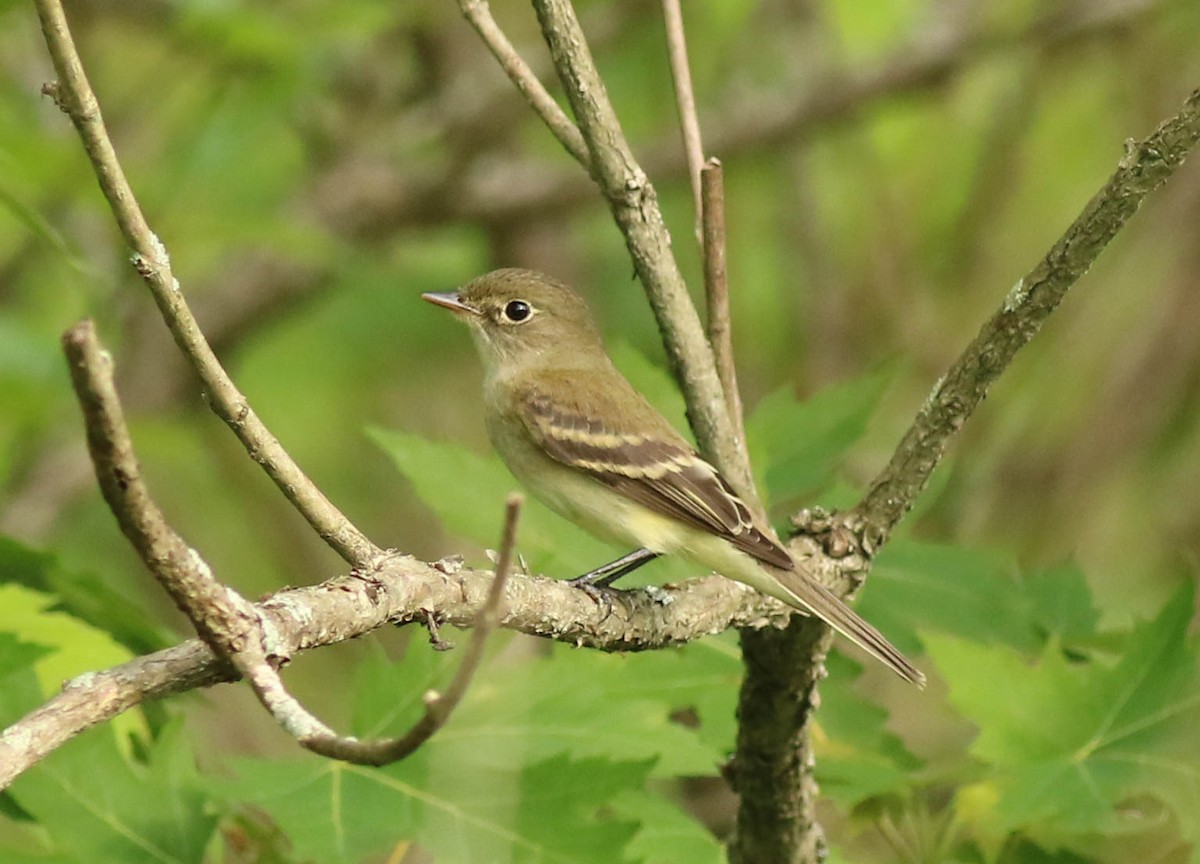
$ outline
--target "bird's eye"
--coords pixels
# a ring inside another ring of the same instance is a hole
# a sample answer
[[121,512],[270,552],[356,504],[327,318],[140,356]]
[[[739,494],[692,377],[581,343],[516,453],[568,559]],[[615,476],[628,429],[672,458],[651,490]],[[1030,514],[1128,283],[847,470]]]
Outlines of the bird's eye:
[[528,319],[532,314],[532,308],[526,301],[520,300],[512,300],[507,303],[503,310],[504,317],[509,321],[515,323],[520,323]]

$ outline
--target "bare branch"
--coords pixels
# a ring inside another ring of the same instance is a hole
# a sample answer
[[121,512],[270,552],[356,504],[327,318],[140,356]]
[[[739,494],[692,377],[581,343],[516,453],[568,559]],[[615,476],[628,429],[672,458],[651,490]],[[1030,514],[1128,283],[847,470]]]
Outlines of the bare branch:
[[458,0],[463,15],[477,32],[507,75],[552,133],[569,153],[587,170],[590,165],[590,155],[579,129],[558,105],[500,28],[491,14],[488,0]]
[[983,399],[990,385],[1008,366],[1018,351],[1033,338],[1067,293],[1133,215],[1147,195],[1163,183],[1181,165],[1189,151],[1200,141],[1200,89],[1193,92],[1177,115],[1164,122],[1142,142],[1129,141],[1116,170],[1037,266],[1014,285],[1001,305],[935,387],[889,461],[856,509],[875,533],[870,542],[881,545],[924,488],[950,442]]
[[495,574],[487,600],[476,619],[470,642],[454,677],[443,695],[431,690],[423,696],[425,712],[406,734],[397,738],[363,742],[351,739],[322,736],[301,740],[305,747],[319,754],[360,764],[381,765],[400,760],[408,756],[423,744],[445,724],[467,690],[482,659],[487,638],[500,620],[499,609],[512,566],[518,519],[522,502],[521,495],[509,495]]
[[711,158],[705,164],[701,174],[702,202],[701,206],[704,261],[704,276],[707,304],[708,338],[712,348],[717,369],[736,434],[740,440],[745,441],[743,410],[737,379],[733,350],[726,258],[726,236],[724,202],[723,169],[719,159]]
[[127,181],[106,130],[97,100],[88,82],[69,31],[59,0],[36,0],[46,42],[60,80],[43,88],[72,119],[125,241],[133,252],[133,262],[151,292],[176,342],[198,373],[214,411],[230,426],[255,461],[261,464],[273,481],[325,541],[350,563],[363,563],[378,557],[382,552],[345,517],[308,478],[253,411],[221,365],[198,326],[174,276],[165,247],[150,229]]
[[679,0],[661,0],[667,40],[669,58],[680,121],[689,180],[692,189],[697,223],[698,238],[703,244],[702,221],[703,206],[701,173],[704,161],[704,153],[688,59],[686,38]]

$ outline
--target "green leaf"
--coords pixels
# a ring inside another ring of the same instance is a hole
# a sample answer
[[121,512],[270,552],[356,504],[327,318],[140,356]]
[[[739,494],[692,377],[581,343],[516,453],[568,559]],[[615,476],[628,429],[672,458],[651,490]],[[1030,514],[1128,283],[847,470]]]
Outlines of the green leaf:
[[1148,829],[1147,801],[1157,801],[1173,810],[1186,837],[1194,843],[1200,840],[1200,760],[1197,756],[1195,730],[1200,728],[1200,679],[1195,642],[1186,636],[1193,609],[1193,589],[1189,585],[1170,601],[1155,620],[1141,624],[1133,632],[1123,655],[1116,664],[1071,662],[1052,640],[1032,667],[1010,647],[989,647],[937,634],[925,637],[930,653],[949,686],[951,702],[981,730],[971,752],[989,767],[987,780],[960,793],[959,806],[965,818],[978,823],[981,833],[1000,837],[1019,829],[1051,849],[1093,833],[1110,834]]
[[145,765],[128,760],[118,748],[111,727],[98,728],[75,738],[17,780],[10,790],[17,803],[41,824],[57,849],[78,861],[135,864],[188,864],[201,859],[217,821],[208,811],[190,750],[182,740],[181,724],[169,724],[151,746]]
[[821,704],[817,718],[820,732],[814,737],[817,756],[817,775],[822,792],[847,811],[867,799],[889,793],[899,793],[910,788],[913,772],[922,765],[921,761],[906,749],[900,738],[886,729],[889,712],[864,697],[852,686],[860,667],[853,661],[835,652],[825,658],[830,675],[821,685]]
[[760,488],[774,511],[794,509],[795,505],[827,483],[844,459],[847,452],[861,437],[892,375],[881,371],[849,382],[831,387],[802,402],[796,400],[789,388],[784,388],[762,399],[747,420],[746,429],[748,444]]
[[856,604],[859,613],[876,625],[903,651],[917,653],[923,636],[918,638],[917,631],[943,633],[986,644],[1004,644],[1028,655],[1039,653],[1049,637],[1068,647],[1090,648],[1096,643],[1098,617],[1085,576],[1075,564],[1063,564],[1023,577],[1005,554],[984,550],[922,543],[906,539],[895,539],[878,554],[871,577]]
[[65,853],[35,853],[24,850],[9,849],[4,848],[4,864],[76,864],[79,860]]
[[96,629],[68,614],[50,611],[55,601],[47,595],[14,584],[0,585],[0,631],[12,633],[24,639],[54,649],[37,662],[36,667],[45,692],[53,692],[66,680],[79,674],[123,663],[132,657],[128,650],[114,642],[107,632]]
[[677,804],[662,797],[642,790],[631,790],[619,793],[611,802],[615,812],[629,822],[640,822],[640,828],[628,847],[628,855],[642,864],[723,864],[726,860],[722,844],[698,821],[681,810]]
[[171,643],[163,629],[157,625],[147,611],[110,586],[96,574],[68,570],[51,554],[33,549],[10,537],[0,536],[0,583],[23,586],[56,597],[52,610],[66,612],[97,629],[105,631],[135,653],[146,653],[162,648]]
[[[430,441],[415,435],[375,428],[367,431],[371,439],[381,447],[450,532],[490,549],[498,543],[505,496],[521,487],[497,457],[480,457],[457,444]],[[568,578],[579,575],[624,553],[599,542],[553,513],[536,501],[527,499],[523,508],[518,533],[517,550],[534,570]]]
[[[438,851],[438,861],[476,861],[511,855],[514,861],[623,861],[621,850],[637,827],[625,793],[640,794],[648,776],[713,775],[732,746],[733,715],[740,665],[723,641],[624,657],[555,645],[546,656],[527,657],[516,649],[525,637],[500,637],[462,702],[443,729],[408,759],[378,772],[317,759],[288,762],[241,760],[236,767],[243,780],[221,786],[217,794],[232,802],[240,800],[265,808],[303,855],[321,861],[357,861],[397,843],[411,841]],[[403,734],[422,713],[421,694],[443,688],[459,662],[458,652],[437,652],[422,643],[412,645],[400,662],[390,662],[380,651],[364,660],[356,679],[352,729],[361,737]],[[677,818],[662,830],[690,836],[689,848],[699,843],[696,826],[684,827]],[[648,853],[667,841],[652,831],[641,839]]]
[[41,700],[42,689],[37,680],[35,664],[53,652],[52,647],[24,641],[10,633],[0,632],[0,728],[4,728],[35,707]]
[[1026,579],[1023,587],[1032,604],[1032,614],[1035,622],[1044,633],[1054,635],[1067,644],[1087,641],[1095,636],[1101,613],[1095,607],[1084,572],[1075,563],[1065,563],[1034,574]]
[[[563,755],[530,765],[522,774],[520,802],[516,820],[517,831],[532,842],[514,849],[513,861],[629,861],[621,852],[637,830],[637,821],[618,818],[608,804],[618,794],[643,788],[650,768],[650,763],[616,763],[602,759],[572,761]],[[474,862],[492,854],[491,847],[484,845],[463,861]],[[481,812],[494,812],[507,798],[482,801]]]
[[880,552],[861,598],[855,603],[858,612],[888,636],[902,650],[916,654],[921,643],[916,631],[946,633],[985,644],[1004,644],[1028,653],[1039,651],[1044,640],[1033,623],[1031,601],[1011,574],[1013,569],[1006,556],[985,551],[895,539]]
[[240,779],[213,786],[213,794],[232,802],[245,802],[263,810],[286,836],[298,859],[325,862],[358,862],[370,854],[376,854],[418,833],[422,809],[449,805],[437,788],[428,788],[424,778],[406,776],[404,769],[414,767],[412,759],[383,770],[312,757],[297,759],[237,759],[232,763]]
[[[656,776],[711,774],[732,743],[732,737],[718,746],[673,718],[677,712],[690,708],[708,713],[714,703],[702,701],[716,691],[734,695],[741,670],[718,654],[700,646],[623,656],[553,645],[545,656],[512,664],[490,664],[480,672],[454,715],[426,748],[440,758],[514,771],[527,762],[566,753],[573,759],[599,758],[654,763]],[[402,662],[394,663],[377,654],[365,660],[356,689],[354,730],[361,736],[401,735],[421,713],[421,694],[442,687],[459,661],[454,652],[436,652],[423,644],[410,649]],[[717,724],[729,730],[722,716]]]
[[648,766],[591,760],[573,762],[562,756],[529,764],[517,773],[500,772],[483,765],[433,764],[425,747],[408,759],[378,770],[315,758],[301,761],[238,760],[237,767],[242,779],[222,790],[266,811],[287,835],[299,857],[324,862],[356,862],[412,839],[431,852],[440,864],[471,863],[488,860],[581,864],[628,860],[621,851],[637,827],[606,814],[606,802],[619,792],[642,787]]
[[10,633],[0,631],[0,680],[23,672],[32,670],[34,662],[53,652],[51,648],[39,644],[22,641]]

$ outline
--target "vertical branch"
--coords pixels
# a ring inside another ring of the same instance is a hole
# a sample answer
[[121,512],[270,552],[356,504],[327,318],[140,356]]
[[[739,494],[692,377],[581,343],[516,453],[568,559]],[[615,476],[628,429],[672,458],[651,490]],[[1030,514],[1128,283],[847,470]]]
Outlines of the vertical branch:
[[[711,345],[700,330],[698,317],[679,274],[653,190],[627,144],[587,47],[569,0],[533,0],[543,32],[592,158],[593,174],[609,203],[649,296],[681,383],[701,451],[722,471],[755,512],[763,510],[755,492],[743,438],[737,434]],[[818,861],[822,848],[820,829],[815,820],[815,785],[812,780],[808,728],[829,631],[818,623],[795,619],[787,631],[743,632],[743,653],[747,671],[742,690],[738,750],[734,766],[743,800],[739,809],[738,836],[733,845],[734,860],[746,864]],[[767,775],[759,775],[760,766],[771,766]],[[724,315],[726,343],[728,314]]]
[[713,158],[706,162],[701,173],[702,207],[702,232],[704,256],[704,272],[708,317],[708,336],[713,352],[717,370],[727,402],[729,413],[739,439],[745,441],[743,410],[737,380],[733,351],[726,260],[726,237],[724,203],[723,169],[720,160]]
[[831,631],[812,620],[794,616],[786,630],[741,630],[742,656],[747,671],[739,694],[737,751],[732,764],[732,782],[739,798],[736,832],[729,849],[730,864],[816,864],[824,859],[824,835],[816,816],[817,787],[813,774],[815,763],[811,745],[810,726],[817,703],[816,687],[824,668],[813,658],[823,658],[831,641]]
[[636,269],[645,288],[688,407],[688,415],[702,454],[720,469],[744,500],[758,506],[743,442],[735,434],[709,344],[673,254],[670,237],[658,206],[656,192],[632,153],[600,77],[570,0],[533,0],[543,34],[591,156],[592,172],[624,236]]
[[703,243],[702,222],[703,205],[701,175],[704,153],[688,59],[686,39],[679,0],[662,0],[662,8],[666,32],[669,58],[680,121],[689,179],[692,191],[697,223],[697,232]]

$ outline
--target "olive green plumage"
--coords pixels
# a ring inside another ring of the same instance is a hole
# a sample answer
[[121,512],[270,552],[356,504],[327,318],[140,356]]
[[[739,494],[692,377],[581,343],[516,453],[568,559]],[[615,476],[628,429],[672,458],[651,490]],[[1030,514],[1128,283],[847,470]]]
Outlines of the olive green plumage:
[[604,539],[681,556],[777,598],[806,614],[814,614],[905,678],[922,685],[924,678],[883,636],[803,570],[799,570],[769,529],[756,523],[750,511],[715,468],[701,458],[675,429],[637,392],[611,363],[586,303],[575,291],[550,277],[528,270],[504,269],[485,274],[453,294],[425,294],[425,299],[451,310],[469,326],[485,368],[484,394],[485,420],[492,443],[510,469],[529,491],[557,512]]

